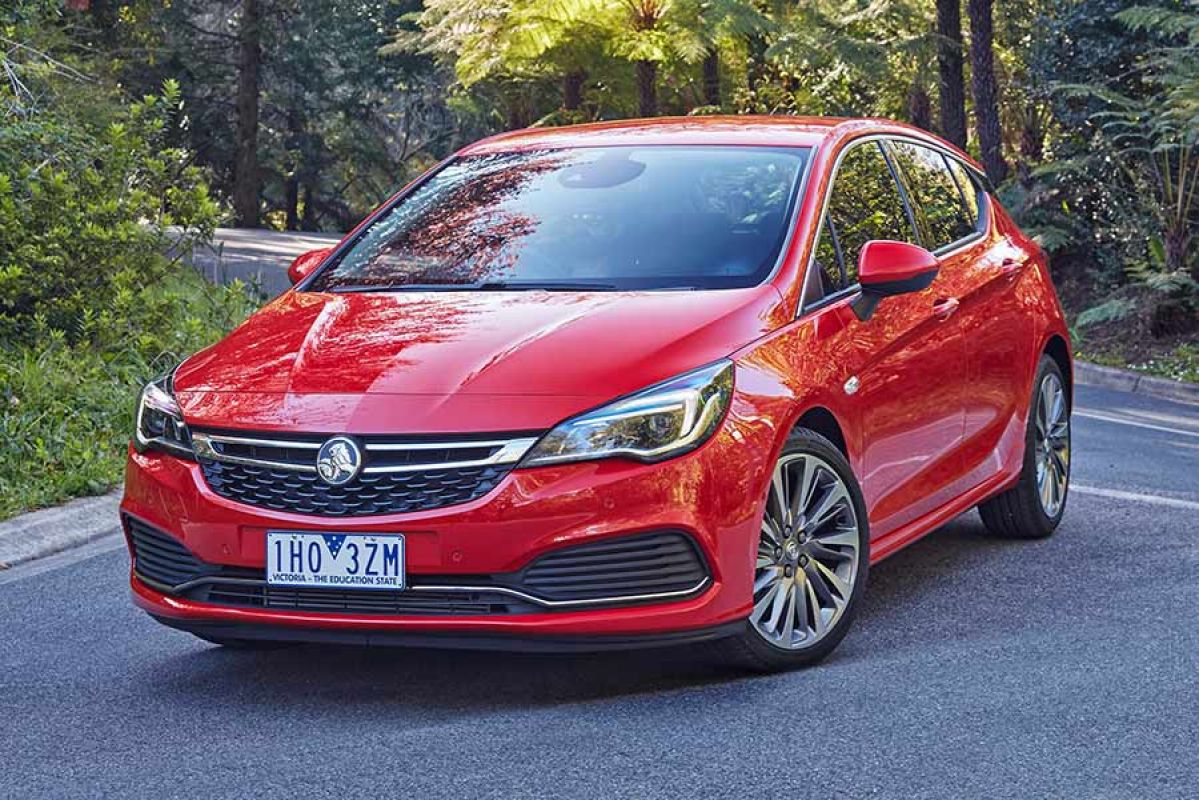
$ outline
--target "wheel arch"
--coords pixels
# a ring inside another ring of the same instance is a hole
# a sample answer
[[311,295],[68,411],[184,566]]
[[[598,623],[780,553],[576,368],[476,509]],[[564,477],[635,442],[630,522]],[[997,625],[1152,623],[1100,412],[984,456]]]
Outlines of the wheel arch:
[[1072,363],[1069,346],[1064,338],[1058,334],[1054,334],[1049,337],[1042,349],[1041,353],[1052,358],[1061,371],[1065,384],[1067,399],[1072,408],[1073,402],[1073,391],[1074,385]]
[[848,448],[843,428],[835,415],[827,408],[823,406],[813,406],[804,411],[797,420],[792,429],[804,428],[819,434],[830,441],[848,461],[852,461]]

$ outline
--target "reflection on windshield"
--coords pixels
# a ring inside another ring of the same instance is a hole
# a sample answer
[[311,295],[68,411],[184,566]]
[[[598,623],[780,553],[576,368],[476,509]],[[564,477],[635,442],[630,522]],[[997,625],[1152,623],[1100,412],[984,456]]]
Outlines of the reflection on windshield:
[[755,285],[771,271],[784,241],[794,195],[808,155],[805,149],[718,147],[615,147],[513,152],[473,156],[457,160],[423,183],[365,230],[344,257],[318,274],[308,289],[320,291],[462,288],[591,288],[600,289],[719,288]]

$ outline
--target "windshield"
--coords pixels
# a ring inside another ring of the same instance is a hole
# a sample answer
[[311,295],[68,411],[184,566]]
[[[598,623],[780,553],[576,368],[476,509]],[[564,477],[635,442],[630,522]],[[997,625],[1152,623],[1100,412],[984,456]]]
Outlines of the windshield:
[[691,289],[743,287],[758,284],[771,273],[785,240],[794,194],[807,160],[807,149],[655,146],[528,151],[471,156],[454,161],[426,180],[364,230],[343,257],[320,272],[306,288],[317,291],[362,291],[464,289]]

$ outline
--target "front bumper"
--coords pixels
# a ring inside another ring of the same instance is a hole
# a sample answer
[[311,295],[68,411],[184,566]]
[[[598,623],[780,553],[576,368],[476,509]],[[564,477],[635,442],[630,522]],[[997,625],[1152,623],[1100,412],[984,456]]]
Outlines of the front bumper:
[[556,649],[586,638],[588,646],[624,646],[720,635],[750,612],[752,567],[767,476],[761,465],[771,463],[769,441],[758,441],[729,422],[707,445],[681,458],[653,466],[614,460],[512,471],[492,492],[470,503],[424,512],[334,519],[257,508],[224,499],[207,487],[198,465],[161,454],[130,451],[122,511],[167,533],[203,562],[233,569],[263,569],[267,529],[405,534],[408,573],[414,582],[431,575],[444,582],[470,584],[472,576],[515,573],[542,555],[565,548],[650,531],[670,530],[684,532],[697,546],[709,571],[707,581],[695,595],[661,602],[645,601],[614,607],[567,607],[499,614],[386,614],[241,607],[203,602],[149,584],[131,573],[132,594],[137,605],[166,624],[216,636],[442,644],[473,641],[475,646],[528,645],[531,638]]

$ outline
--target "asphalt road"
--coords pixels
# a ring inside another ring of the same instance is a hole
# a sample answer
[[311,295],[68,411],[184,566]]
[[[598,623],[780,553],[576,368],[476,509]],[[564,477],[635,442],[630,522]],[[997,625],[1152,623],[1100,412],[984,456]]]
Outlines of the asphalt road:
[[342,234],[312,233],[288,233],[257,229],[223,229],[216,229],[211,247],[197,249],[192,255],[192,263],[207,277],[215,282],[227,283],[236,278],[260,288],[270,298],[284,291],[290,284],[286,274],[286,268],[294,258],[308,251],[334,246],[342,239]]
[[1075,420],[1075,485],[1063,525],[1051,540],[1023,544],[989,538],[972,512],[876,567],[856,628],[829,661],[813,670],[774,676],[743,676],[709,664],[695,649],[575,657],[308,647],[262,654],[226,652],[157,625],[130,606],[125,585],[127,558],[112,539],[0,574],[0,797],[37,797],[449,797],[1194,798],[1199,774],[1199,409],[1083,387]]

